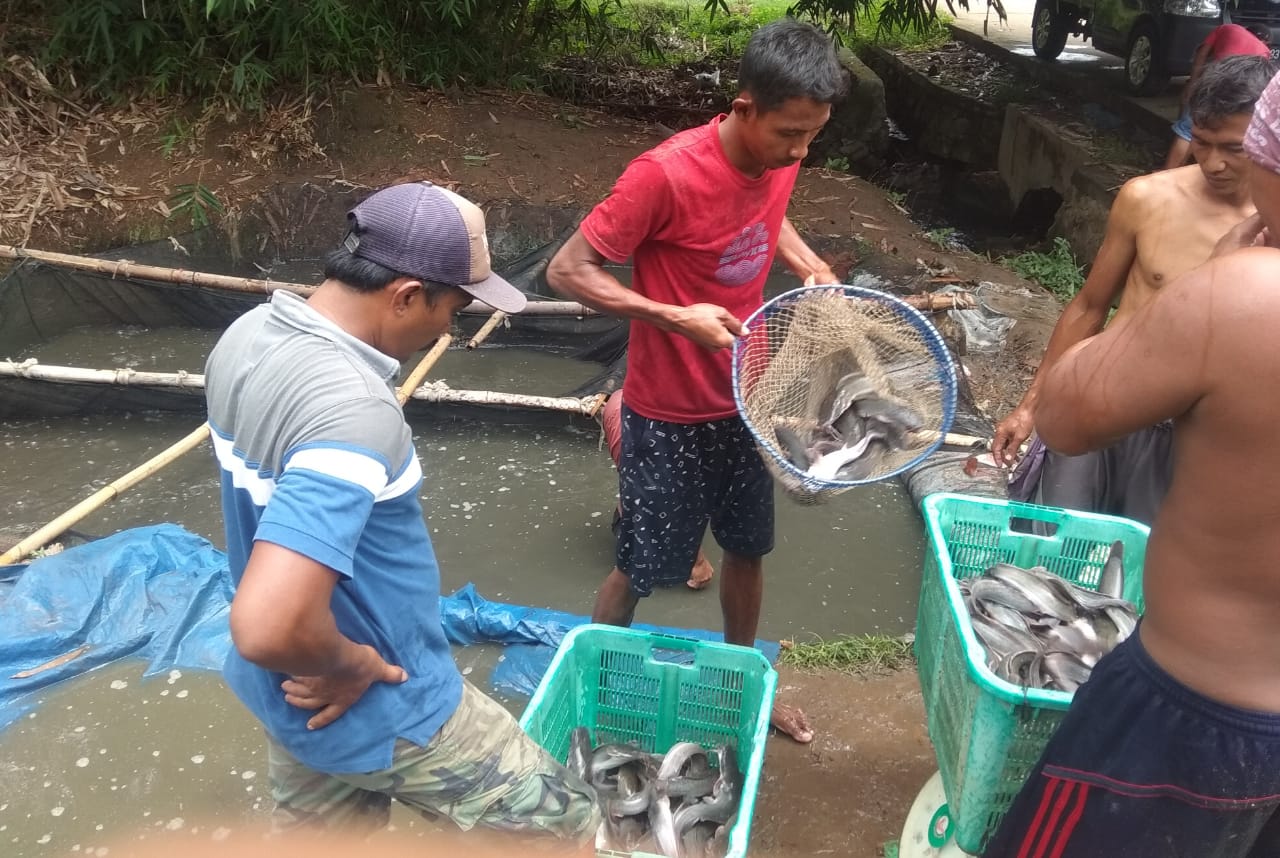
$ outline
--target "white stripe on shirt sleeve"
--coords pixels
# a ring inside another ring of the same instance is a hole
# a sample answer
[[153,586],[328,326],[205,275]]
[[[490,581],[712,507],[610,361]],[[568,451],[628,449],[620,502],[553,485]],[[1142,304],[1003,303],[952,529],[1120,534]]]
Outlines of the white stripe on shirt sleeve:
[[360,486],[376,497],[388,486],[388,476],[385,466],[372,457],[351,450],[320,447],[310,447],[294,453],[285,465],[285,472],[296,467],[334,477]]

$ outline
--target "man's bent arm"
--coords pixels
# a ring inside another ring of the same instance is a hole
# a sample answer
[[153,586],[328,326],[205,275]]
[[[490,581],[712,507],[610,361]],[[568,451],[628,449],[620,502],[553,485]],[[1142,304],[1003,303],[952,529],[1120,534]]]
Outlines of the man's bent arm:
[[346,673],[357,670],[365,657],[361,647],[343,635],[338,629],[330,607],[331,598],[339,576],[333,570],[301,554],[270,542],[256,541],[231,605],[230,624],[233,642],[242,658],[267,670],[298,676],[315,676]]
[[1105,326],[1108,313],[1123,290],[1137,253],[1135,222],[1138,216],[1130,185],[1129,197],[1122,191],[1115,200],[1104,239],[1088,276],[1080,291],[1068,303],[1053,331],[1040,364],[1019,407],[1035,409],[1042,394],[1044,376],[1067,351],[1078,343],[1099,333]]
[[607,260],[586,238],[580,228],[569,238],[552,259],[547,270],[547,282],[556,292],[607,315],[644,321],[667,330],[672,329],[673,306],[651,300],[626,287],[603,267]]
[[1213,340],[1209,332],[1211,303],[1204,294],[1216,280],[1226,282],[1231,278],[1228,267],[1213,262],[1184,276],[1160,291],[1148,305],[1067,352],[1045,376],[1043,398],[1034,413],[1037,429],[1048,448],[1072,456],[1111,445],[1128,434],[1187,413],[1208,390],[1208,349]]
[[778,255],[789,269],[803,281],[812,275],[817,285],[837,283],[838,279],[827,263],[815,252],[806,243],[788,218],[784,218],[781,225],[777,248]]
[[709,349],[729,348],[736,337],[746,332],[740,320],[720,305],[699,304],[683,307],[654,301],[626,287],[604,269],[605,257],[590,243],[579,228],[566,242],[551,261],[547,273],[548,284],[556,291],[605,314],[646,322],[666,331],[678,333]]

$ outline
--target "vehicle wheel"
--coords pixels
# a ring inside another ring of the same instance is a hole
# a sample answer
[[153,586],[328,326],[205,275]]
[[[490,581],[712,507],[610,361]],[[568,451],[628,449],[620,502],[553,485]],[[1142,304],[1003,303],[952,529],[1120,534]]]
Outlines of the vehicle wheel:
[[1055,60],[1064,49],[1068,36],[1068,31],[1072,20],[1070,15],[1058,10],[1056,0],[1037,0],[1033,14],[1032,29],[1032,47],[1036,56],[1045,60]]
[[1126,85],[1134,95],[1153,95],[1163,90],[1169,82],[1169,74],[1165,71],[1158,34],[1153,24],[1147,20],[1136,26],[1130,37],[1125,63]]

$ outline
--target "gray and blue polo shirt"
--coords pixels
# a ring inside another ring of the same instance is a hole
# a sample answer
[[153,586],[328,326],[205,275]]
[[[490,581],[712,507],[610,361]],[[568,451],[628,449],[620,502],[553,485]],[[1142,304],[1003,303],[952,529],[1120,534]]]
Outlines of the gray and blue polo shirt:
[[221,473],[221,493],[230,569],[237,586],[256,539],[276,544],[328,566],[339,578],[331,604],[339,630],[353,641],[374,647],[387,662],[404,668],[410,679],[402,685],[375,684],[336,723],[312,732],[305,727],[312,712],[288,705],[279,686],[286,677],[247,662],[233,649],[223,670],[227,682],[273,738],[304,765],[323,772],[365,772],[389,768],[397,737],[425,746],[457,708],[463,685],[442,629],[439,611],[439,570],[417,495],[423,473],[392,384],[399,362],[340,329],[295,295],[277,290],[270,302],[245,314],[228,328],[211,353],[206,367],[206,392],[213,445]]

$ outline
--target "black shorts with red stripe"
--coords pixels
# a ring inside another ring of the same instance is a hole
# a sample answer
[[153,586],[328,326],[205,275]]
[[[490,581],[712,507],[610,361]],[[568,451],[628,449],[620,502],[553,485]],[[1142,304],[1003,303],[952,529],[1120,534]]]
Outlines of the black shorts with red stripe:
[[1208,699],[1177,682],[1151,659],[1136,634],[1098,663],[1089,681],[1078,691],[1059,728],[983,854],[989,858],[1280,858],[1280,715],[1236,708]]

